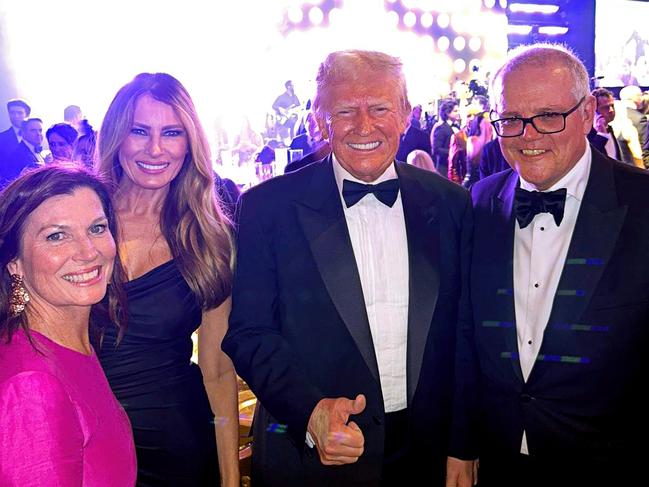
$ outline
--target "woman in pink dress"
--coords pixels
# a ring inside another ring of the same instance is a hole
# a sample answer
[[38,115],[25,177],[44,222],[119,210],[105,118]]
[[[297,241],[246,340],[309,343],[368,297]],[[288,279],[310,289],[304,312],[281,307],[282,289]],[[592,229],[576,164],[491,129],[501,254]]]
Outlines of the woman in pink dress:
[[0,486],[114,487],[133,486],[136,478],[136,461],[130,425],[125,413],[113,395],[89,340],[90,307],[102,300],[109,284],[109,306],[105,311],[111,315],[114,323],[120,323],[119,262],[114,265],[116,253],[113,237],[115,219],[106,189],[95,176],[81,168],[64,168],[53,165],[40,168],[25,174],[4,189],[0,196]]

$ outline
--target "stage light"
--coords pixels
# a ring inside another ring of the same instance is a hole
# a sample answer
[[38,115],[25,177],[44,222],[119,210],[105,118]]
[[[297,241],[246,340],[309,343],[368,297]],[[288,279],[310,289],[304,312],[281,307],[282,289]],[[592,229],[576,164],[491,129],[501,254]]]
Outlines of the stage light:
[[413,28],[416,23],[417,18],[415,13],[411,11],[409,11],[404,14],[403,19],[404,25],[409,28]]
[[397,27],[399,23],[399,14],[395,11],[388,11],[387,14],[388,23],[389,23],[391,27]]
[[339,8],[332,8],[329,12],[328,17],[329,21],[329,25],[338,23],[340,20],[342,12]]
[[506,0],[499,0],[499,4],[501,8],[506,9],[508,5],[508,1]]
[[567,27],[555,26],[540,26],[538,29],[539,34],[550,35],[562,35],[567,33],[569,29]]
[[296,24],[299,24],[303,19],[303,11],[301,7],[297,6],[290,6],[287,12],[287,16],[290,21]]
[[469,48],[474,52],[478,51],[483,43],[479,37],[472,37],[469,41]]
[[435,42],[432,36],[430,35],[423,35],[422,37],[421,35],[421,40],[425,43],[426,47],[430,49],[434,49],[435,47]]
[[496,1],[494,0],[484,0],[484,4],[486,8],[493,8],[495,5]]
[[314,25],[319,25],[322,23],[324,16],[323,11],[318,7],[313,7],[309,10],[309,14],[308,14],[310,22]]
[[402,2],[401,2],[404,8],[409,10],[415,8],[417,2],[414,0],[402,0]]
[[551,14],[556,13],[559,9],[559,5],[545,4],[532,4],[514,3],[509,4],[509,10],[514,13],[518,13],[541,14]]
[[507,29],[507,33],[509,34],[522,35],[527,35],[531,33],[532,27],[531,25],[508,25]]
[[465,48],[466,44],[466,41],[464,37],[460,36],[459,36],[455,38],[453,42],[453,46],[456,51],[461,51]]
[[420,22],[421,26],[427,29],[431,27],[432,25],[434,20],[432,14],[429,12],[424,12],[420,17]]
[[456,74],[457,73],[462,73],[466,68],[466,63],[463,59],[459,58],[453,62],[453,68]]
[[442,28],[447,28],[450,22],[450,20],[449,15],[445,13],[440,13],[442,14],[438,15],[437,22],[438,26]]
[[440,36],[442,37],[439,37],[437,42],[438,48],[441,51],[447,51],[450,45],[450,41],[449,38],[445,36]]

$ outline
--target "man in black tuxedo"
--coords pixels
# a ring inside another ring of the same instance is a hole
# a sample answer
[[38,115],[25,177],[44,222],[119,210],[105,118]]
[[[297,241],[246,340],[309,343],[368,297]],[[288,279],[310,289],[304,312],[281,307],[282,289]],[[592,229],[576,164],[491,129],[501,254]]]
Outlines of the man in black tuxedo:
[[19,99],[12,99],[7,104],[7,110],[11,126],[6,130],[0,133],[0,174],[4,173],[3,166],[5,165],[7,157],[17,148],[22,139],[21,132],[21,125],[22,121],[29,117],[31,110],[30,106],[23,100]]
[[[603,154],[619,161],[626,162],[623,158],[618,140],[611,125],[616,116],[613,93],[604,88],[596,88],[590,94],[595,97],[597,103],[595,117],[593,127],[587,136],[589,142]],[[627,162],[632,163],[632,161]]]
[[290,149],[302,149],[303,155],[300,159],[289,161],[284,170],[284,174],[296,171],[307,165],[320,160],[327,156],[330,152],[330,147],[328,141],[324,140],[315,118],[315,114],[311,111],[307,116],[306,132],[295,137],[291,143]]
[[450,485],[471,486],[472,468],[472,452],[461,423],[452,428],[456,334],[459,326],[470,330],[470,322],[460,312],[468,312],[467,295],[471,216],[468,193],[435,174],[394,160],[410,109],[400,61],[381,52],[347,51],[331,53],[319,68],[314,106],[322,133],[332,146],[332,155],[299,171],[267,181],[243,194],[239,212],[238,249],[230,326],[222,346],[259,400],[254,420],[253,482],[257,486],[399,486],[407,474],[433,486],[444,486],[447,461]]
[[7,157],[0,173],[0,187],[4,186],[20,175],[22,171],[28,168],[35,167],[44,163],[44,159],[41,153],[43,149],[42,144],[44,139],[42,119],[37,118],[27,118],[21,124],[21,128],[22,140],[13,151]]
[[494,125],[504,155],[512,169],[488,177],[472,187],[475,227],[471,279],[475,335],[460,342],[460,347],[475,348],[479,366],[480,426],[480,486],[596,486],[639,485],[645,480],[641,462],[646,461],[648,425],[645,402],[638,400],[649,372],[647,349],[649,345],[649,255],[649,231],[646,195],[649,190],[649,176],[644,171],[613,160],[592,149],[585,139],[592,125],[596,101],[589,93],[589,77],[581,61],[559,46],[535,45],[517,49],[493,77]]
[[408,125],[401,139],[396,157],[397,160],[406,161],[409,154],[415,150],[422,150],[431,155],[431,147],[430,138],[427,133],[416,126],[415,119],[411,117],[408,121]]
[[432,154],[436,169],[439,174],[446,178],[448,177],[449,154],[451,138],[458,129],[457,124],[459,120],[458,102],[455,100],[446,100],[441,103],[439,111],[440,121],[432,128],[431,137]]

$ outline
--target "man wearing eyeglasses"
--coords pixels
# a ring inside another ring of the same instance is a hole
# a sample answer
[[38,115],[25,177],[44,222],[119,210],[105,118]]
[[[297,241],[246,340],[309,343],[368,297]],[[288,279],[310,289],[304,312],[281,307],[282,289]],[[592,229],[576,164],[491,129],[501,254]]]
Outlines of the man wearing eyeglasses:
[[[647,353],[649,346],[649,212],[646,208],[649,178],[643,171],[604,156],[590,147],[586,138],[592,126],[597,101],[589,94],[588,73],[580,61],[561,46],[542,44],[517,49],[495,75],[492,84],[494,107],[490,118],[511,169],[491,176],[473,185],[475,227],[471,290],[474,316],[474,336],[463,339],[459,346],[473,348],[480,373],[474,393],[479,391],[480,486],[563,486],[636,485],[645,478],[640,462],[646,458],[649,424],[645,403],[639,400],[638,394],[649,375]],[[476,400],[467,395],[463,401]]]

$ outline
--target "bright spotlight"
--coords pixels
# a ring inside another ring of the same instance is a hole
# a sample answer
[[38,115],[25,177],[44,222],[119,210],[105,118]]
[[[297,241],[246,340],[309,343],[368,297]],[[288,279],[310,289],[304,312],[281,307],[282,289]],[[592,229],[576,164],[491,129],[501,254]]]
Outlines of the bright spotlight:
[[510,11],[514,13],[528,13],[532,14],[536,13],[545,14],[552,14],[556,13],[559,9],[559,5],[543,4],[533,4],[511,3],[509,6]]
[[421,26],[427,29],[431,27],[433,23],[433,17],[431,13],[429,12],[424,12],[420,17],[420,22]]
[[437,22],[439,27],[444,28],[448,27],[450,20],[449,15],[445,13],[441,13],[437,18]]
[[336,24],[339,22],[342,15],[341,9],[337,8],[332,8],[329,12],[328,16],[329,20],[329,24]]
[[473,52],[477,52],[480,48],[482,44],[481,38],[477,37],[472,37],[469,41],[469,47]]
[[442,36],[438,38],[437,44],[440,51],[447,51],[450,45],[450,42],[449,38],[445,36]]
[[389,22],[392,27],[397,27],[399,22],[399,14],[395,11],[390,11],[387,13],[387,17]]
[[456,73],[462,73],[466,68],[466,63],[463,59],[459,58],[453,62],[453,68]]
[[555,26],[542,26],[538,28],[538,30],[539,34],[550,35],[562,35],[567,33],[569,29],[567,27]]
[[531,31],[533,26],[529,25],[508,25],[507,30],[508,34],[523,35],[528,35]]
[[508,1],[506,0],[499,0],[499,4],[501,8],[506,9],[508,4]]
[[324,19],[324,15],[322,10],[318,7],[313,7],[309,10],[309,14],[308,14],[310,22],[314,25],[320,25]]
[[493,8],[495,5],[495,0],[484,0],[484,4],[486,8]]
[[409,11],[404,14],[403,19],[404,25],[409,28],[413,28],[416,23],[417,18],[415,13],[411,11]]
[[302,9],[298,6],[293,6],[288,9],[287,16],[289,20],[293,23],[297,24],[301,22],[303,19],[303,13]]
[[459,36],[455,38],[453,42],[453,46],[456,51],[461,51],[465,48],[466,44],[466,41],[464,37],[460,36]]

